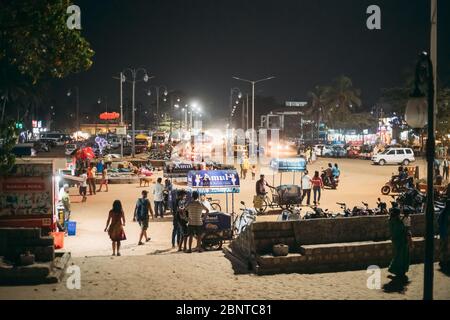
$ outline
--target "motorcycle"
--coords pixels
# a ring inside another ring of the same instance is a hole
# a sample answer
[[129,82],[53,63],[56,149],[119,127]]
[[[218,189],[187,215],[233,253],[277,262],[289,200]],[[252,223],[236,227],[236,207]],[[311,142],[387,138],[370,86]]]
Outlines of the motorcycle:
[[277,217],[277,221],[293,221],[300,220],[301,218],[301,208],[297,207],[294,208],[290,210],[288,209],[284,209],[281,214]]
[[412,182],[412,177],[408,178],[405,180],[400,180],[398,177],[394,176],[388,181],[385,184],[381,189],[381,193],[384,195],[388,195],[392,192],[393,193],[401,193],[406,191],[409,187],[409,186]]
[[307,212],[303,218],[303,219],[307,220],[308,219],[329,218],[331,216],[328,212],[328,208],[324,210],[316,206],[310,206],[310,208],[314,211],[312,212]]
[[331,177],[328,175],[326,170],[324,171],[322,171],[321,178],[325,187],[328,187],[332,189],[337,189],[339,179],[332,177]]

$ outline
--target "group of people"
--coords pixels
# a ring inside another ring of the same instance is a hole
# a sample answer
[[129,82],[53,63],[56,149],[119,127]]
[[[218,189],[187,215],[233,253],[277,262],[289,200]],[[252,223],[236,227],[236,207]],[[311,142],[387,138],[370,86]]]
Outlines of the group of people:
[[[441,177],[447,181],[449,180],[449,174],[450,162],[446,156],[442,161],[439,161],[439,159],[435,159],[434,165],[435,177]],[[442,170],[441,172],[441,168],[442,166]]]
[[[313,177],[310,176],[308,171],[306,169],[301,179],[301,188],[302,192],[301,199],[300,203],[303,204],[303,201],[306,197],[306,205],[310,206],[311,194],[311,189],[313,192],[314,204],[320,205],[321,192],[324,188],[324,182],[321,176],[319,171],[315,171]],[[265,177],[262,173],[259,180],[256,183],[255,187],[256,195],[264,199],[267,193],[266,186],[270,188],[275,189],[265,179]],[[340,176],[340,169],[337,163],[333,165],[329,162],[328,167],[325,171],[326,175],[324,176],[331,181],[337,181]]]
[[[197,243],[197,251],[202,252],[202,239],[204,235],[203,222],[203,217],[213,210],[205,195],[201,195],[196,191],[193,192],[190,201],[188,201],[188,193],[184,191],[178,192],[172,208],[173,217],[172,248],[178,247],[178,251],[183,251],[188,253],[192,253],[192,244],[195,236]],[[151,240],[148,233],[150,218],[153,220],[159,216],[163,217],[164,211],[164,202],[162,197],[162,193],[165,188],[162,184],[162,179],[158,178],[153,189],[155,214],[151,203],[148,197],[148,191],[144,189],[141,193],[141,197],[137,200],[132,221],[139,223],[141,229],[138,242],[138,245],[143,245]],[[120,256],[120,242],[127,239],[124,231],[125,221],[125,217],[120,200],[115,200],[111,209],[108,215],[105,230],[109,234],[112,244],[113,255]]]
[[[98,192],[102,191],[103,186],[105,186],[105,191],[108,192],[108,183],[109,179],[108,174],[108,166],[101,159],[95,166],[94,163],[90,163],[86,169],[82,168],[79,176],[82,180],[79,185],[79,193],[82,198],[82,200],[84,203],[87,199],[87,191],[89,188],[89,195],[94,195]],[[97,172],[101,173],[101,180],[98,190],[96,184],[96,178]]]
[[242,158],[240,165],[240,175],[241,179],[246,179],[249,169],[251,172],[252,180],[255,180],[256,174],[256,166],[255,164],[251,165],[249,160],[247,156],[245,154]]

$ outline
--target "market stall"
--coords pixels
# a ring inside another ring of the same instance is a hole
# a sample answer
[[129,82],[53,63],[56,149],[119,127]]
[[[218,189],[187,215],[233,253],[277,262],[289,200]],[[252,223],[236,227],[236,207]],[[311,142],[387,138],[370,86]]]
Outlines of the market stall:
[[48,233],[54,229],[56,204],[58,200],[57,193],[58,184],[54,170],[54,164],[53,160],[36,159],[24,160],[17,159],[15,165],[9,173],[4,176],[0,176],[0,227],[26,227],[30,228],[35,227],[43,229],[43,234]]

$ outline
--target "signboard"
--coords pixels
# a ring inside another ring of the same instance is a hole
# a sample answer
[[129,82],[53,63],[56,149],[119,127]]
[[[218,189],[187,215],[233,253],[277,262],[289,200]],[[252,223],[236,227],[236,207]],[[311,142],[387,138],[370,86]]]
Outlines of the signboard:
[[307,105],[307,102],[301,101],[286,101],[285,104],[287,107],[303,107]]
[[239,176],[235,170],[200,170],[196,171],[189,171],[188,176],[188,187],[192,189],[196,189],[200,190],[205,193],[238,193],[240,185]]
[[176,178],[187,177],[189,172],[190,171],[194,170],[194,167],[192,163],[184,163],[166,162],[164,168],[164,177],[169,177]]
[[12,170],[7,176],[0,177],[0,226],[7,227],[45,227],[50,228],[53,220],[54,197],[53,182],[53,162],[49,161],[40,163],[27,161],[27,163],[17,163]]
[[116,130],[116,134],[121,136],[125,136],[127,134],[126,131],[126,126],[122,126],[124,127],[117,127]]
[[275,158],[277,159],[272,159],[270,163],[270,168],[275,171],[282,172],[301,172],[306,170],[307,163],[305,158],[293,158],[281,159]]

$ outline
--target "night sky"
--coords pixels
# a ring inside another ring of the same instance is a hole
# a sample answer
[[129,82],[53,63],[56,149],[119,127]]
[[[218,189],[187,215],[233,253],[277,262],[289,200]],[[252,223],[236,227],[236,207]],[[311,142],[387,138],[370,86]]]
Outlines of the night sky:
[[[196,98],[214,115],[227,116],[230,87],[238,86],[244,93],[250,92],[250,85],[230,79],[234,75],[254,80],[274,75],[278,78],[258,85],[256,94],[275,97],[281,102],[288,100],[307,100],[307,93],[317,85],[325,85],[341,74],[351,76],[354,86],[362,90],[363,105],[368,109],[378,101],[381,88],[403,85],[406,71],[413,68],[418,52],[429,49],[429,32],[430,0],[424,0],[260,0],[130,0],[88,1],[75,1],[81,8],[83,34],[96,52],[93,65],[89,71],[54,82],[55,96],[60,106],[69,103],[63,99],[66,89],[72,85],[80,86],[81,111],[88,111],[99,97],[107,95],[110,110],[118,110],[119,93],[117,81],[111,78],[126,67],[144,67],[157,78],[150,80],[153,85],[165,84],[170,89],[179,89]],[[438,0],[438,75],[446,85],[450,85],[450,1]],[[372,4],[380,5],[382,13],[382,29],[371,31],[366,28],[366,8]],[[148,106],[150,100],[144,93],[145,84],[138,87],[138,100]],[[125,96],[130,97],[131,88],[127,87]]]

